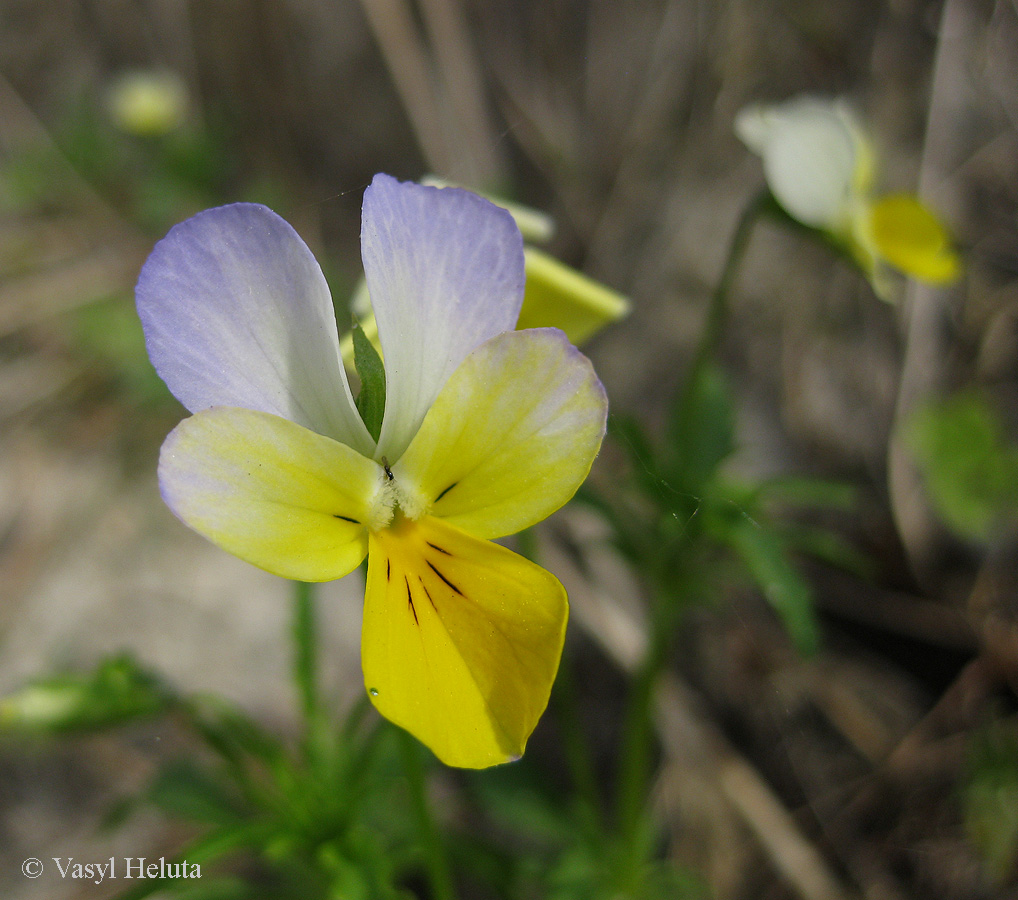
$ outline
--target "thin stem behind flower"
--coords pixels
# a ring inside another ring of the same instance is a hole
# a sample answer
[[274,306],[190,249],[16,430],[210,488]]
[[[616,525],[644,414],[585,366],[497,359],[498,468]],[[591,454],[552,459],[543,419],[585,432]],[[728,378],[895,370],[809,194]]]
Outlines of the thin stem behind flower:
[[746,252],[755,222],[774,204],[771,195],[767,190],[754,197],[743,211],[736,225],[717,285],[711,295],[703,330],[685,384],[683,396],[687,397],[693,391],[700,371],[717,356],[718,351],[728,316],[730,295],[740,266]]
[[[631,877],[637,878],[648,849],[645,816],[650,777],[653,703],[658,681],[669,660],[673,636],[685,605],[682,575],[671,566],[661,569],[653,559],[659,548],[652,547],[644,571],[651,574],[653,596],[646,653],[632,681],[624,723],[618,775],[617,813],[618,827]],[[691,425],[702,379],[706,377],[718,354],[729,312],[729,299],[755,224],[773,203],[770,193],[764,191],[751,200],[738,220],[717,285],[711,295],[702,333],[692,362],[678,398],[675,420],[680,431]]]
[[294,612],[293,631],[295,655],[294,660],[294,676],[305,721],[308,722],[317,715],[318,703],[316,620],[314,586],[305,582],[294,582]]
[[421,748],[414,738],[402,729],[397,729],[403,770],[408,786],[419,838],[421,842],[427,874],[434,900],[455,900],[456,896],[449,861],[431,810],[431,806],[427,795],[425,773],[421,759]]

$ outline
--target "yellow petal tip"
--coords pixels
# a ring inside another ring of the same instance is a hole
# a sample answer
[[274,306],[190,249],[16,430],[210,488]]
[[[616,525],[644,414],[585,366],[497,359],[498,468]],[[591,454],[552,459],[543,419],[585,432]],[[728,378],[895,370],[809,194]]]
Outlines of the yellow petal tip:
[[384,717],[411,733],[447,765],[463,768],[484,768],[518,759],[548,702],[564,640],[567,606],[564,589],[551,574],[499,545],[481,540],[430,516],[417,522],[405,520],[371,535],[362,645],[365,684],[372,703]]
[[526,282],[523,304],[517,326],[519,330],[551,326],[563,330],[571,342],[579,346],[609,324],[626,316],[630,310],[630,300],[621,294],[539,250],[529,246],[524,249]]
[[915,279],[937,285],[949,284],[961,276],[961,259],[954,249],[947,230],[937,216],[916,197],[904,194],[893,194],[884,197],[874,203],[870,211],[870,230],[875,250],[886,262]]

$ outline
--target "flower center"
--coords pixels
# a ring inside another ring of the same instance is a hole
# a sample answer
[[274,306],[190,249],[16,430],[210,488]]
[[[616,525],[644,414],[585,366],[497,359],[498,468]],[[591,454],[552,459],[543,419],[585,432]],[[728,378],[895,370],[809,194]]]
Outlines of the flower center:
[[376,532],[386,529],[396,529],[405,520],[416,521],[425,515],[427,510],[417,494],[402,483],[383,457],[379,473],[379,486],[374,498],[368,523],[369,529]]

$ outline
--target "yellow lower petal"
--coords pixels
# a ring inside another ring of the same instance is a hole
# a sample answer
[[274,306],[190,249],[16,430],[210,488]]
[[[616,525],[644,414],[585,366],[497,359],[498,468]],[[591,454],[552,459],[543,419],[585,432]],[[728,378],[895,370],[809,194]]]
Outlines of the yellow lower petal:
[[381,714],[414,735],[449,766],[482,768],[519,758],[547,703],[561,654],[567,617],[566,593],[559,582],[544,569],[494,543],[479,540],[442,521],[431,517],[415,522],[400,518],[393,527],[371,534],[362,641],[362,660],[367,691]]
[[935,284],[946,284],[956,279],[960,271],[960,262],[945,228],[936,216],[913,195],[895,194],[883,197],[871,206],[869,226],[874,246],[880,257],[899,270],[919,280]]

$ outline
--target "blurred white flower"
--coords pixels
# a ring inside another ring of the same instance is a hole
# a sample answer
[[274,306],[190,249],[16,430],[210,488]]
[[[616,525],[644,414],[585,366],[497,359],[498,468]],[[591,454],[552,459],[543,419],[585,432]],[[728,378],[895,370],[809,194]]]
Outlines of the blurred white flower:
[[941,284],[955,280],[961,266],[943,224],[917,197],[904,194],[874,195],[875,156],[873,147],[855,115],[844,101],[802,96],[777,105],[752,105],[740,111],[733,126],[738,137],[762,159],[766,181],[775,200],[795,221],[823,233],[847,251],[871,281],[877,294],[885,298],[889,295],[888,266],[928,283]]

